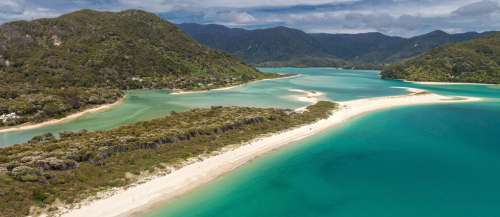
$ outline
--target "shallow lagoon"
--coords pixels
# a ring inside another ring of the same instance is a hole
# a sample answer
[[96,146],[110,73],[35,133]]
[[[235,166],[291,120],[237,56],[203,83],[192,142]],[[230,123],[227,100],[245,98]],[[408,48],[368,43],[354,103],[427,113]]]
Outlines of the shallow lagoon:
[[394,81],[386,81],[379,79],[378,72],[374,71],[363,71],[339,70],[328,68],[301,69],[295,68],[278,68],[276,69],[262,69],[260,70],[271,72],[300,73],[301,76],[283,79],[269,80],[254,82],[230,90],[188,94],[172,95],[169,91],[155,90],[138,90],[130,91],[122,104],[112,109],[103,112],[88,114],[77,119],[64,123],[35,129],[16,132],[0,133],[0,146],[10,145],[25,142],[35,136],[50,132],[73,131],[82,129],[93,130],[104,130],[114,128],[122,125],[164,116],[173,111],[182,111],[197,107],[208,107],[212,105],[266,107],[297,108],[307,105],[307,103],[294,100],[293,95],[298,93],[289,92],[289,89],[299,89],[325,92],[325,99],[342,100],[401,94],[406,92],[401,89],[389,88],[394,85]]
[[135,122],[165,116],[172,110],[181,111],[196,107],[207,107],[213,105],[229,105],[294,108],[302,107],[306,103],[293,100],[291,89],[300,89],[325,92],[325,98],[340,101],[371,97],[406,94],[405,90],[392,87],[416,87],[442,94],[487,97],[490,102],[466,104],[416,106],[380,111],[366,115],[343,125],[268,155],[243,167],[200,189],[168,203],[147,215],[156,217],[181,216],[185,217],[194,216],[341,216],[376,216],[500,216],[499,199],[500,140],[497,135],[500,130],[500,90],[498,86],[458,85],[422,85],[396,81],[380,80],[377,71],[340,70],[328,68],[264,68],[263,71],[297,73],[303,76],[285,79],[256,82],[229,90],[194,94],[172,95],[168,91],[150,90],[130,91],[124,103],[108,111],[90,114],[66,123],[32,130],[0,134],[0,146],[23,142],[34,136],[42,133],[84,129],[93,130],[104,130]]

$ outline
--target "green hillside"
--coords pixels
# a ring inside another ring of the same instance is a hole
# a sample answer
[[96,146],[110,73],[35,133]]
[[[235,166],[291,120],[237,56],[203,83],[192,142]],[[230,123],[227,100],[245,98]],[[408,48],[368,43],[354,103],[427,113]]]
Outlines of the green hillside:
[[446,45],[432,50],[418,57],[399,64],[392,65],[386,68],[381,72],[384,79],[403,79],[415,81],[436,81],[459,82],[490,83],[500,83],[500,33],[492,33],[483,37],[460,43]]
[[0,26],[0,111],[0,115],[13,114],[15,118],[0,120],[0,125],[13,125],[30,121],[38,121],[61,116],[69,112],[87,107],[117,100],[122,94],[122,90],[140,88],[199,89],[207,89],[241,83],[270,76],[259,72],[229,55],[199,44],[186,35],[174,25],[153,14],[137,10],[130,10],[116,13],[81,10],[56,18],[11,22]]

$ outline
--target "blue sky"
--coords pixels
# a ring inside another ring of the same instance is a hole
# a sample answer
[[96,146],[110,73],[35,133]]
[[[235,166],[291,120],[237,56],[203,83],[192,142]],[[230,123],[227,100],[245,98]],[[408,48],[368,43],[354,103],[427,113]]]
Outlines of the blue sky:
[[0,0],[0,22],[5,22],[22,19],[31,19],[45,17],[53,17],[65,13],[83,8],[114,11],[132,8],[141,9],[157,13],[174,22],[216,23],[233,27],[250,28],[261,28],[281,25],[299,29],[309,32],[349,33],[372,32],[376,31],[391,35],[410,36],[424,33],[438,29],[454,33],[458,32],[500,30],[500,0]]

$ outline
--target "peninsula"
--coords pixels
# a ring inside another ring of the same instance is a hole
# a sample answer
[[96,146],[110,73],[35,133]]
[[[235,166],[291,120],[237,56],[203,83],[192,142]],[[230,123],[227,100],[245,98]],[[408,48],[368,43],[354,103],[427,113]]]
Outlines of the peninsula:
[[[138,123],[103,132],[88,132],[62,133],[59,140],[50,134],[33,138],[29,143],[3,148],[0,157],[0,184],[2,191],[1,212],[13,216],[36,215],[44,213],[61,213],[65,216],[117,216],[143,209],[157,202],[172,198],[211,180],[265,153],[317,133],[368,112],[398,106],[437,103],[469,102],[481,99],[470,97],[446,97],[410,88],[411,94],[407,95],[356,100],[336,103],[321,101],[301,111],[232,107],[213,107],[209,109],[198,109],[181,113],[175,113],[162,119]],[[309,97],[322,96],[308,93]]]
[[127,216],[139,216],[145,210],[154,208],[156,204],[160,204],[192,190],[223,175],[264,154],[291,144],[294,142],[316,134],[362,115],[373,111],[401,106],[442,103],[458,103],[480,101],[480,98],[468,97],[448,97],[427,92],[417,89],[409,88],[410,94],[401,96],[394,96],[373,98],[339,102],[331,114],[324,118],[304,125],[297,125],[269,134],[259,136],[240,143],[227,146],[211,154],[192,158],[184,163],[182,167],[170,167],[166,172],[162,172],[142,178],[139,183],[128,188],[116,188],[100,195],[99,199],[84,201],[76,206],[64,207],[62,217],[104,217]]

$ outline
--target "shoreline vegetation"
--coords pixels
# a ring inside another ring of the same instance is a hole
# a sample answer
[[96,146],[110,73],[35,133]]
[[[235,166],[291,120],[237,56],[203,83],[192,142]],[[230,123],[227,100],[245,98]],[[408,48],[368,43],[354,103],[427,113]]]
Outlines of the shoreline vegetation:
[[[298,89],[288,89],[288,91],[293,93],[297,93],[299,95],[293,95],[290,97],[297,101],[306,102],[312,105],[320,101],[321,100],[325,100],[324,95],[326,95],[322,92],[314,91],[309,91]],[[295,109],[296,112],[302,112],[306,110],[308,106],[306,106]]]
[[425,81],[414,81],[402,79],[396,79],[407,83],[411,83],[425,85],[475,85],[488,86],[492,86],[499,85],[499,84],[481,83],[477,83],[459,82],[443,82]]
[[498,57],[500,54],[500,32],[488,33],[481,37],[475,38],[464,42],[447,44],[436,48],[414,58],[398,63],[389,65],[383,68],[381,75],[383,79],[403,79],[415,81],[438,82],[454,82],[479,83],[500,84],[500,60]]
[[[103,217],[122,216],[140,216],[159,205],[164,203],[196,188],[264,154],[323,131],[363,114],[377,110],[400,106],[411,105],[441,103],[466,102],[480,101],[480,98],[468,97],[447,97],[430,93],[418,89],[408,88],[411,94],[403,96],[395,96],[365,99],[349,101],[339,103],[340,107],[327,118],[312,123],[255,139],[249,142],[232,148],[215,155],[195,160],[169,174],[153,176],[136,185],[129,188],[116,190],[100,199],[81,204],[79,208],[71,209],[62,216],[67,217],[99,216]],[[90,216],[87,214],[93,210],[99,210],[100,212]]]
[[[78,111],[71,113],[64,117],[55,119],[51,119],[38,123],[24,123],[20,125],[11,126],[7,127],[0,127],[0,134],[3,133],[19,131],[34,129],[48,126],[62,123],[74,120],[84,115],[96,112],[103,111],[110,109],[121,104],[126,99],[126,94],[113,103],[104,104],[95,106],[84,110]],[[224,87],[217,88],[213,89],[203,90],[174,90],[171,94],[175,95],[197,93],[201,93],[213,91],[218,91],[227,90],[246,85],[252,83],[267,80],[283,79],[297,77],[302,76],[299,74],[279,74],[278,73],[279,77],[256,80],[245,83]]]
[[251,81],[244,83],[222,87],[210,89],[198,90],[192,90],[174,89],[172,93],[170,94],[176,95],[187,94],[200,93],[204,93],[212,91],[219,91],[228,90],[247,85],[253,83],[269,80],[273,80],[286,79],[298,77],[302,76],[301,74],[283,73],[274,73],[278,75],[277,77],[271,78],[267,78],[256,80]]
[[[171,199],[218,177],[263,154],[335,126],[362,114],[377,110],[399,106],[438,103],[469,102],[481,100],[473,97],[447,97],[409,88],[410,95],[363,99],[336,103],[320,101],[301,112],[295,112],[291,110],[230,107],[214,107],[210,109],[197,109],[187,112],[177,113],[161,119],[139,123],[104,132],[83,132],[64,135],[58,140],[48,135],[36,138],[30,143],[4,148],[0,160],[0,189],[5,189],[0,206],[0,213],[10,216],[34,215],[48,212],[52,215],[59,214],[70,217],[107,216],[129,215],[142,210],[147,210],[152,204]],[[39,156],[39,149],[43,149],[44,155]],[[71,153],[60,154],[71,149]],[[205,126],[200,129],[193,126]],[[221,123],[220,117],[224,117]]]
[[[294,99],[312,104],[295,110],[290,109],[216,106],[194,109],[184,112],[174,112],[162,118],[134,123],[105,131],[60,132],[58,137],[51,133],[36,136],[26,143],[0,148],[0,216],[18,217],[23,216],[105,217],[140,215],[154,206],[179,196],[219,177],[262,155],[341,124],[366,113],[393,107],[426,104],[473,102],[482,100],[476,97],[444,96],[413,88],[405,88],[411,93],[401,96],[391,96],[338,102],[322,101],[325,95],[321,92],[292,89]],[[0,133],[33,129],[73,120],[87,114],[112,108],[123,102],[126,97],[125,92],[132,89],[172,89],[172,94],[184,94],[226,90],[263,80],[288,78],[301,75],[264,73],[228,54],[209,48],[194,41],[174,25],[153,14],[139,10],[112,12],[80,10],[54,18],[10,22],[0,25],[0,113]],[[487,82],[498,83],[499,62],[497,56],[500,33],[454,45],[447,45],[400,64],[391,65],[381,71],[381,78],[438,81]],[[440,82],[413,82],[421,84],[472,84]],[[472,57],[464,61],[463,56]]]
[[0,133],[4,133],[11,132],[27,130],[39,128],[63,123],[77,119],[87,114],[105,111],[113,108],[121,104],[125,100],[126,96],[123,96],[116,101],[112,103],[100,105],[70,114],[62,118],[49,120],[39,123],[26,123],[16,126],[8,127],[4,128],[0,128]]
[[125,91],[135,89],[180,89],[197,90],[228,86],[277,76],[269,73],[263,73],[233,57],[225,53],[211,49],[196,42],[171,23],[154,14],[139,10],[128,10],[120,12],[109,12],[89,10],[80,10],[54,18],[40,19],[28,21],[15,21],[0,25],[0,115],[0,127],[18,126],[27,123],[39,123],[99,105],[111,103],[122,97]]
[[188,159],[197,158],[216,153],[229,146],[246,142],[258,137],[313,122],[327,117],[338,106],[334,103],[322,101],[308,107],[306,111],[299,113],[289,109],[237,107],[224,107],[216,106],[191,110],[186,112],[174,112],[166,117],[133,124],[106,131],[86,132],[61,132],[59,139],[50,133],[35,137],[27,143],[0,148],[0,214],[8,216],[36,216],[48,211],[51,217],[61,204],[74,204],[105,190],[127,186],[146,174],[151,174],[157,171],[168,171],[182,167]]
[[[77,109],[64,109],[64,112],[57,112],[57,117],[50,117],[50,115],[42,118],[38,118],[33,121],[29,121],[25,122],[25,117],[21,118],[17,117],[16,120],[11,120],[20,122],[20,124],[13,123],[9,123],[10,121],[4,121],[0,120],[0,134],[8,132],[19,131],[33,129],[51,125],[73,120],[87,114],[108,109],[117,105],[121,104],[126,96],[123,90],[117,93],[112,97],[107,97],[106,101],[103,101],[89,105],[86,107],[81,107]],[[279,74],[265,73],[264,78],[258,78],[234,85],[230,84],[225,84],[226,86],[218,87],[211,89],[199,88],[184,90],[173,89],[172,94],[177,94],[200,93],[214,91],[226,90],[252,83],[266,80],[281,79],[301,76],[297,74],[290,75],[284,74]],[[2,105],[0,105],[0,116],[3,109],[8,114],[15,110],[7,108],[2,109]],[[2,92],[0,89],[0,102],[2,102],[2,98],[1,96]],[[60,103],[56,107],[64,107]],[[16,112],[13,112],[14,116],[17,116]],[[58,108],[54,108],[54,110],[61,110]]]
[[490,86],[499,85],[497,84],[479,83],[475,83],[459,82],[435,82],[417,81],[410,81],[413,83],[427,85],[481,85]]

